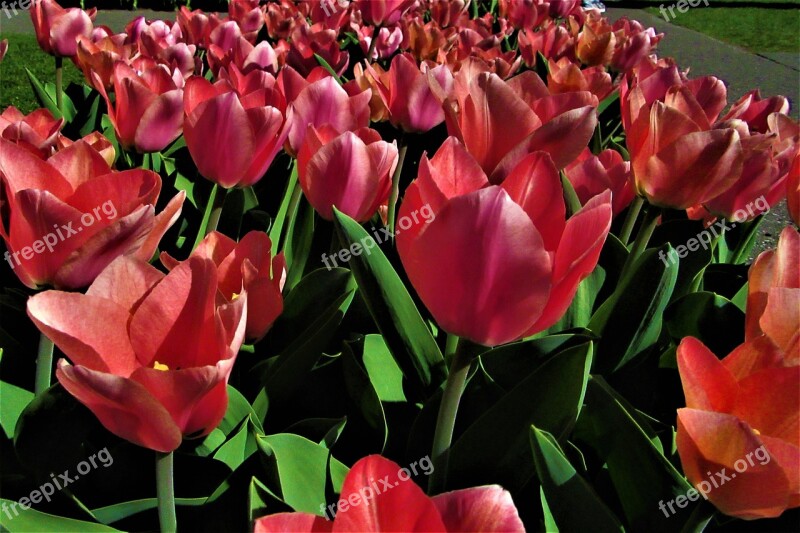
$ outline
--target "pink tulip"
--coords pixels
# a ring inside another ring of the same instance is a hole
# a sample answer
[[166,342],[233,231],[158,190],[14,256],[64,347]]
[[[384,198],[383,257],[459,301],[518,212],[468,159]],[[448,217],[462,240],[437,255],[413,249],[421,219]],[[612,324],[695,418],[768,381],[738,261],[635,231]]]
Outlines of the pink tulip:
[[[589,200],[577,214],[565,221],[566,210],[558,171],[547,153],[535,152],[527,155],[515,166],[500,185],[492,185],[476,161],[455,138],[449,138],[431,160],[423,156],[418,177],[407,190],[398,215],[401,219],[429,209],[434,216],[397,234],[398,252],[411,282],[424,303],[442,329],[486,346],[493,346],[513,341],[546,329],[558,321],[571,303],[579,283],[593,271],[610,227],[612,215],[610,192],[606,192]],[[437,264],[432,269],[431,260],[434,256]]]
[[338,75],[342,75],[349,64],[349,53],[341,50],[337,38],[337,32],[323,27],[319,24],[312,26],[305,24],[298,24],[294,29],[291,36],[291,45],[285,62],[302,74],[307,75],[314,69],[319,66],[319,62],[316,58],[315,54],[323,58]]
[[396,145],[385,142],[376,131],[364,127],[355,132],[347,131],[341,134],[328,125],[318,130],[310,124],[298,157],[298,175],[301,186],[309,202],[324,219],[333,220],[333,206],[359,222],[367,221],[377,211],[379,206],[387,202],[391,187],[391,179],[398,162],[398,151]]
[[204,47],[207,39],[212,29],[209,16],[200,9],[191,10],[184,6],[180,6],[177,16],[177,21],[182,33],[186,40],[187,44],[192,44],[199,47]]
[[47,109],[38,109],[26,116],[13,106],[8,106],[0,116],[0,135],[4,138],[26,148],[43,157],[47,157],[51,152],[58,139],[60,130],[64,123],[63,119],[56,120]]
[[[444,493],[429,498],[411,479],[401,475],[402,469],[396,463],[377,455],[371,455],[356,462],[345,478],[340,498],[341,502],[361,501],[356,505],[342,506],[332,522],[308,513],[279,513],[259,518],[255,524],[255,533],[292,532],[314,532],[331,531],[356,533],[401,531],[414,532],[454,532],[477,531],[492,533],[509,532],[524,532],[524,527],[510,494],[497,485],[468,488]],[[392,486],[390,490],[376,494],[373,499],[365,500],[356,497],[370,487],[377,480],[387,480]]]
[[110,116],[118,139],[125,149],[135,148],[138,152],[157,152],[162,150],[180,136],[183,123],[183,90],[177,86],[166,67],[157,66],[140,73],[123,62],[116,62],[112,78],[116,99],[113,103],[98,77],[96,83],[107,102]]
[[728,113],[723,118],[723,120],[739,119],[745,121],[754,132],[766,133],[768,129],[767,119],[771,113],[776,113],[787,114],[789,111],[789,101],[783,96],[774,96],[763,100],[758,89],[757,89],[747,93],[743,96],[733,105]]
[[613,215],[616,216],[628,206],[635,196],[630,178],[630,162],[624,161],[618,151],[608,149],[595,156],[587,148],[574,162],[565,169],[567,177],[574,189],[581,203],[585,204],[593,197],[607,190],[612,190],[612,207]]
[[415,2],[415,0],[355,0],[356,7],[360,10],[364,22],[376,26],[389,26],[398,22],[403,15]]
[[222,80],[213,85],[203,77],[192,77],[187,81],[184,96],[185,118],[184,135],[188,149],[201,175],[225,188],[249,186],[261,179],[281,148],[288,133],[283,112],[278,108],[284,100],[276,98],[275,93],[263,88],[247,95],[238,95],[228,81]]
[[45,52],[51,55],[61,57],[73,57],[77,51],[77,37],[82,36],[91,37],[94,17],[96,13],[96,9],[85,11],[78,8],[63,9],[55,0],[37,0],[30,6],[30,13],[39,46]]
[[247,294],[242,290],[240,297],[230,303],[217,298],[218,269],[210,258],[193,257],[165,275],[142,260],[124,257],[110,264],[97,278],[85,294],[49,291],[34,296],[28,302],[28,313],[38,328],[60,348],[72,363],[59,359],[56,376],[63,387],[90,410],[110,432],[137,445],[161,452],[170,452],[178,448],[184,437],[202,437],[218,426],[228,408],[227,382],[245,333]]
[[601,66],[591,67],[581,70],[578,65],[564,57],[555,62],[549,59],[548,66],[547,87],[552,94],[580,91],[588,91],[595,95],[601,101],[613,91],[611,75]]
[[182,191],[173,198],[161,214],[155,215],[155,206],[161,187],[161,180],[156,173],[144,170],[113,172],[101,155],[84,141],[78,141],[44,161],[32,153],[5,140],[0,140],[0,186],[8,203],[4,208],[9,216],[0,220],[0,235],[5,240],[8,253],[5,258],[22,282],[32,288],[47,285],[68,289],[87,287],[101,271],[119,255],[129,255],[144,260],[151,259],[162,236],[178,218],[185,195]]
[[[281,292],[286,278],[286,264],[282,253],[271,259],[271,241],[265,233],[254,231],[247,233],[238,243],[226,236],[215,231],[206,236],[190,256],[213,260],[218,270],[218,292],[228,302],[234,302],[243,290],[247,292],[247,319],[245,337],[252,341],[257,341],[265,335],[283,310],[283,300]],[[170,271],[182,264],[165,253],[161,253],[161,261]]]

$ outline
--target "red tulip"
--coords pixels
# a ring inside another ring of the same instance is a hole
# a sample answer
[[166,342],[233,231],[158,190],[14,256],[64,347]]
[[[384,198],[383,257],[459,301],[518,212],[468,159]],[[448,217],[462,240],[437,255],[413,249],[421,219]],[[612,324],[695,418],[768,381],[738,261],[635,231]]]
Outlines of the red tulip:
[[355,4],[360,11],[364,21],[369,24],[376,26],[390,26],[398,22],[403,15],[415,2],[415,0],[356,0]]
[[787,184],[787,204],[789,212],[795,224],[800,226],[800,153],[794,159],[788,175]]
[[576,49],[576,56],[583,63],[590,66],[602,66],[610,64],[616,44],[616,36],[608,19],[597,12],[589,11],[582,29],[577,38]]
[[622,156],[616,151],[608,149],[595,156],[587,148],[574,162],[565,169],[567,177],[574,189],[581,203],[585,204],[593,197],[607,190],[611,190],[613,216],[617,215],[629,205],[635,196],[630,180],[630,163],[623,160]]
[[110,118],[114,126],[117,137],[123,147],[127,149],[135,149],[140,152],[158,152],[165,148],[180,136],[183,123],[183,90],[177,86],[166,67],[156,66],[142,72],[138,72],[124,62],[117,62],[114,67],[112,78],[116,100],[112,102],[99,77],[95,77],[96,85],[107,102]]
[[13,142],[43,157],[49,156],[59,137],[60,130],[64,123],[63,119],[56,120],[47,109],[38,109],[26,116],[13,106],[8,106],[0,116],[0,134],[3,138]]
[[1,64],[6,55],[8,50],[8,40],[6,39],[2,39],[4,40],[0,40],[0,62]]
[[[385,27],[377,28],[373,26],[357,26],[356,31],[362,51],[366,57],[371,47],[372,49],[372,54],[368,60],[374,61],[391,57],[398,49],[402,43],[403,39],[403,34],[400,27],[396,26],[391,29]],[[377,42],[373,48],[372,45],[372,40],[377,31]]]
[[65,9],[53,0],[37,0],[30,6],[30,13],[39,46],[45,52],[53,56],[68,57],[75,56],[77,51],[77,37],[82,36],[91,37],[94,17],[96,13],[96,8],[87,11],[77,8],[71,8]]
[[[439,325],[445,330],[483,345],[492,346],[510,342],[546,329],[558,321],[570,305],[579,284],[594,268],[609,230],[612,216],[610,192],[606,192],[589,200],[582,210],[565,222],[565,206],[558,171],[547,153],[535,152],[524,157],[500,185],[492,185],[478,164],[455,138],[449,138],[432,159],[423,156],[417,180],[408,187],[398,218],[416,218],[417,213],[432,212],[426,223],[414,224],[397,235],[398,251],[411,283]],[[431,259],[436,257],[436,268],[431,268]]]
[[135,444],[161,452],[171,452],[179,446],[185,436],[200,437],[208,434],[221,422],[227,407],[227,381],[245,334],[247,295],[243,290],[234,302],[217,300],[218,269],[210,258],[193,257],[165,275],[143,261],[120,257],[100,274],[85,294],[48,291],[32,297],[28,303],[28,313],[38,328],[60,348],[73,364],[61,359],[58,363],[57,378],[65,389],[93,412],[110,432]]
[[538,51],[546,58],[557,60],[564,56],[572,60],[575,56],[575,40],[564,26],[556,24],[551,20],[547,20],[538,31],[528,30],[522,30],[519,34],[519,52],[525,63],[532,68],[536,63]]
[[556,62],[548,60],[548,89],[553,94],[583,91],[588,91],[596,96],[601,101],[613,91],[611,77],[601,65],[581,70],[578,65],[563,57]]
[[[271,259],[271,241],[264,232],[250,231],[238,243],[218,232],[212,232],[200,243],[190,256],[213,260],[218,272],[218,291],[227,302],[234,302],[239,296],[243,288],[248,293],[247,310],[246,338],[255,341],[261,339],[268,331],[283,309],[283,300],[281,292],[286,278],[286,264],[282,253]],[[165,253],[161,253],[161,262],[171,271],[181,264]]]
[[[800,366],[785,366],[779,350],[763,337],[746,342],[721,361],[698,340],[688,336],[681,343],[677,351],[679,369],[688,407],[678,410],[677,446],[684,472],[691,483],[723,513],[745,519],[776,517],[789,508],[800,506],[800,436],[797,407],[800,402]],[[729,478],[718,485],[718,472]]]
[[[80,139],[90,146],[93,149],[99,153],[109,167],[113,166],[116,159],[116,151],[110,141],[100,132],[94,131]],[[61,151],[74,144],[72,140],[62,135],[57,138],[56,150]]]
[[[468,531],[497,532],[523,532],[524,528],[510,494],[497,485],[477,487],[453,491],[429,497],[406,475],[407,469],[402,469],[395,463],[376,454],[357,461],[345,478],[335,519],[330,523],[321,517],[307,513],[279,513],[259,518],[255,524],[255,533],[322,531],[353,532],[383,532],[396,531],[419,532],[461,532]],[[389,480],[390,487],[375,490],[376,480]]]
[[453,76],[445,65],[433,66],[423,62],[420,68],[409,54],[401,54],[394,57],[388,71],[380,72],[369,67],[372,78],[379,82],[374,85],[389,112],[389,120],[396,126],[410,132],[426,132],[444,121],[445,117],[441,104],[431,89],[431,84],[435,82],[440,98],[450,97],[453,87]]
[[[331,77],[325,77],[303,88],[292,102],[293,117],[290,123],[288,137],[289,152],[296,155],[302,146],[309,124],[318,127],[328,124],[338,132],[353,131],[369,126],[370,114],[369,104],[371,96],[370,90],[354,95],[350,95]],[[291,100],[288,94],[286,100]]]
[[[107,89],[113,88],[113,76],[115,63],[119,61],[129,62],[134,55],[135,44],[125,44],[126,34],[118,34],[101,38],[97,40],[82,36],[78,38],[77,53],[75,57],[75,63],[82,71],[88,83],[99,90],[101,86]],[[102,85],[96,85],[98,77]]]
[[212,29],[211,24],[211,20],[208,15],[199,9],[191,10],[184,6],[180,6],[176,20],[187,43],[200,47],[204,47],[207,39]]
[[500,17],[507,18],[508,22],[516,29],[533,29],[539,26],[548,16],[549,4],[546,2],[540,2],[533,0],[500,0],[498,5]]
[[150,259],[163,235],[179,216],[185,194],[181,192],[173,198],[162,213],[155,215],[155,204],[161,188],[161,179],[154,172],[142,170],[113,172],[100,154],[82,140],[53,155],[46,163],[30,152],[7,141],[0,139],[0,181],[8,215],[0,220],[0,235],[5,240],[8,251],[5,258],[23,283],[32,288],[49,284],[59,288],[76,289],[88,286],[101,271],[119,255],[129,255],[145,260]]
[[363,128],[353,132],[347,131],[341,134],[328,125],[318,130],[310,124],[298,157],[298,173],[299,181],[308,201],[324,219],[333,220],[333,206],[359,222],[367,221],[377,211],[379,206],[387,202],[391,187],[391,177],[398,163],[398,151],[396,145],[385,142],[375,130]]
[[794,228],[788,227],[782,231],[779,240],[777,250],[764,252],[757,257],[749,272],[749,289],[747,302],[745,339],[750,341],[764,334],[786,354],[787,361],[793,364],[800,364],[800,288],[800,235]]
[[189,151],[201,175],[225,188],[249,186],[261,179],[284,143],[288,132],[282,110],[278,108],[286,101],[275,96],[275,92],[264,88],[246,95],[238,95],[227,81],[222,80],[213,85],[202,77],[192,77],[186,83],[184,99],[186,117],[184,127],[184,134]]
[[448,132],[463,143],[493,183],[499,183],[523,156],[537,150],[547,151],[558,168],[562,168],[574,160],[587,145],[596,125],[597,98],[589,92],[578,92],[550,95],[540,78],[534,72],[526,72],[506,82],[495,74],[481,73],[471,78],[462,71],[456,77],[455,96],[444,103]]
[[228,11],[230,19],[237,22],[243,33],[254,43],[258,33],[265,21],[265,7],[260,7],[260,0],[231,0],[228,4]]
[[623,17],[615,22],[612,27],[616,36],[615,48],[611,58],[610,65],[617,70],[624,72],[634,67],[644,58],[648,57],[652,50],[662,38],[663,34],[656,34],[654,28],[644,28],[641,23]]
[[757,89],[747,93],[736,102],[722,120],[740,119],[747,122],[751,130],[763,133],[768,131],[768,127],[767,118],[773,113],[787,114],[789,111],[789,101],[783,96],[775,96],[765,99],[761,98],[759,90]]
[[287,64],[306,76],[314,69],[319,66],[319,62],[314,55],[318,55],[324,59],[338,75],[342,75],[349,64],[349,53],[341,50],[337,39],[338,33],[334,30],[323,27],[319,24],[312,26],[305,24],[299,24],[294,27],[291,37],[291,45],[286,60]]

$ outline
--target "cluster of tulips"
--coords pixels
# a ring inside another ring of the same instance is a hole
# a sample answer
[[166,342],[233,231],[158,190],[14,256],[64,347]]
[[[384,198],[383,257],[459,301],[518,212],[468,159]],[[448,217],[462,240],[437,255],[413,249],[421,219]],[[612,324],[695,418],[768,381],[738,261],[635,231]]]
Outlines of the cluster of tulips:
[[[800,504],[800,233],[785,227],[777,246],[747,266],[763,215],[786,199],[791,218],[800,224],[800,128],[785,97],[749,92],[729,107],[725,83],[712,76],[694,78],[654,52],[663,35],[628,19],[613,22],[573,0],[230,0],[227,15],[180,8],[174,21],[136,18],[120,33],[93,23],[97,13],[39,0],[29,10],[41,50],[55,58],[55,84],[29,77],[42,107],[26,115],[12,106],[0,114],[0,235],[5,243],[2,306],[3,402],[1,425],[25,475],[3,480],[5,497],[27,494],[56,468],[70,468],[89,451],[108,447],[125,474],[87,474],[85,483],[33,509],[0,515],[0,523],[11,532],[31,523],[62,530],[153,529],[157,509],[161,530],[327,531],[511,531],[591,528],[673,530],[779,516]],[[63,58],[80,68],[86,85],[62,87]],[[156,451],[156,473],[140,474],[141,448]],[[402,477],[402,467],[423,456],[432,470]],[[710,489],[708,478],[725,469],[737,475]],[[756,450],[766,450],[768,462],[740,464]],[[381,491],[380,479],[400,479]],[[721,221],[732,229],[709,234]]]

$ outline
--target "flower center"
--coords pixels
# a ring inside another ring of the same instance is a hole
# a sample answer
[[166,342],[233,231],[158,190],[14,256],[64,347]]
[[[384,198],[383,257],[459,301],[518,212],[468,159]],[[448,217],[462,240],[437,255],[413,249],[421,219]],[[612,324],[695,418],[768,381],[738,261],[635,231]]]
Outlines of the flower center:
[[159,363],[158,361],[154,361],[153,366],[154,369],[162,371],[166,371],[170,370],[168,366],[169,365]]

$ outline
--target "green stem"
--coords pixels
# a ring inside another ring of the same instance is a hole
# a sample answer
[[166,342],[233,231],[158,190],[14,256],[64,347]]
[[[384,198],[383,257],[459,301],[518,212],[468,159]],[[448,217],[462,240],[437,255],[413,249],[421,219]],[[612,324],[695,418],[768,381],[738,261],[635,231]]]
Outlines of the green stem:
[[388,207],[388,224],[390,233],[393,237],[395,234],[396,210],[396,206],[399,196],[400,179],[407,150],[407,145],[401,136],[399,150],[398,163],[392,178],[392,187]]
[[51,383],[51,378],[53,359],[54,343],[43,333],[41,332],[36,365],[35,384],[34,392],[37,396],[41,394],[49,388]]
[[175,533],[177,530],[177,522],[176,518],[173,473],[173,462],[174,457],[172,452],[166,453],[156,452],[156,474],[157,488],[158,510],[160,529],[162,533]]
[[303,194],[303,190],[299,183],[296,183],[287,209],[286,232],[283,237],[281,250],[285,249],[292,236],[294,229],[297,215],[299,211],[299,204]]
[[63,103],[63,95],[62,91],[63,83],[63,57],[55,56],[55,82],[56,102],[58,110],[62,117],[64,116]]
[[439,409],[432,448],[432,457],[435,468],[431,474],[428,490],[429,494],[436,494],[442,492],[446,487],[449,456],[457,412],[462,395],[464,391],[470,366],[470,360],[464,352],[464,341],[452,342],[448,338],[448,346],[454,349],[449,373],[445,385]]
[[639,214],[644,203],[644,199],[638,196],[637,195],[629,208],[619,237],[623,245],[627,246],[631,235]]
[[372,36],[369,48],[366,57],[368,63],[372,62],[371,57],[375,49],[377,42],[381,26],[374,27]]
[[645,212],[641,226],[623,268],[620,276],[620,280],[624,279],[631,269],[636,261],[646,249],[648,244],[657,224],[660,213],[660,209],[653,206],[645,207]]
[[206,235],[216,230],[222,210],[227,190],[219,187],[215,182],[212,188],[209,198],[193,247],[194,250],[202,241]]

